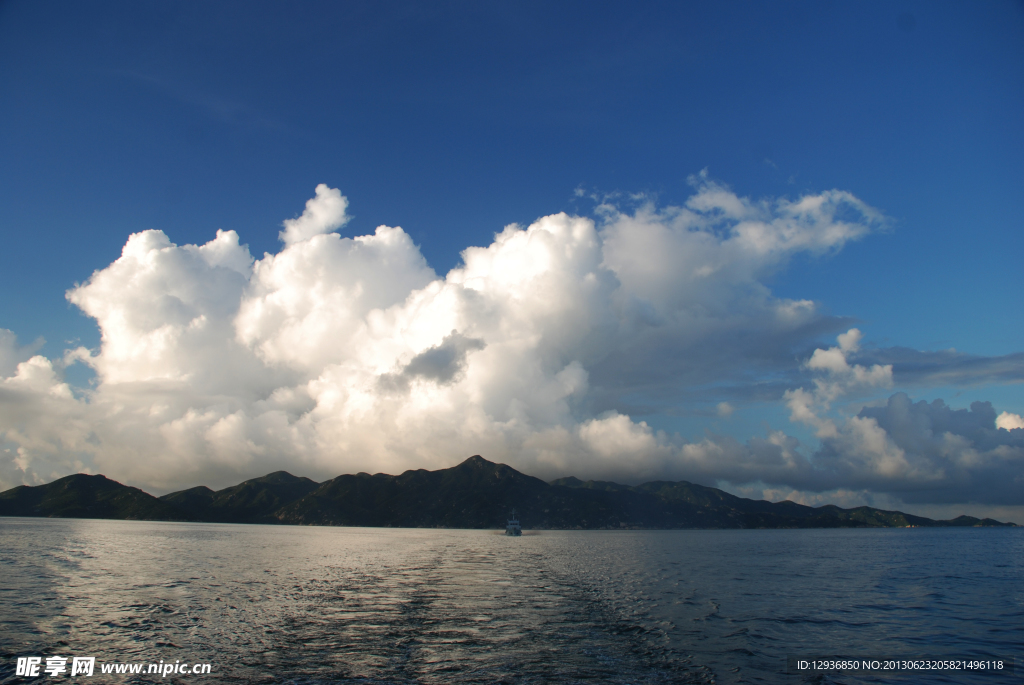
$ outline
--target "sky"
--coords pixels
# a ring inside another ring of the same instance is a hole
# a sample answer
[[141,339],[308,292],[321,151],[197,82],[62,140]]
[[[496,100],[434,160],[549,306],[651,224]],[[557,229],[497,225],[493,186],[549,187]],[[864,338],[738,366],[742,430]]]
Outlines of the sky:
[[690,480],[749,497],[895,509],[944,519],[966,513],[1024,522],[1024,268],[1024,5],[1018,2],[716,3],[495,2],[93,3],[6,0],[0,11],[0,489],[44,483],[74,472],[99,473],[157,494],[202,484],[218,488],[281,469],[323,481],[343,473],[446,468],[475,453],[545,479]]

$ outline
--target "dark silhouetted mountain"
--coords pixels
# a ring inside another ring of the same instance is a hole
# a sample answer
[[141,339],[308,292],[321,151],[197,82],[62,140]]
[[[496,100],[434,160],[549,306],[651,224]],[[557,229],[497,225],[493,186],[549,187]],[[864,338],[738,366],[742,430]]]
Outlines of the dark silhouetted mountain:
[[100,476],[71,476],[44,486],[15,488],[0,495],[0,515],[77,517],[346,526],[486,528],[503,527],[506,514],[516,507],[525,528],[544,529],[813,528],[937,526],[1014,526],[987,519],[962,516],[950,521],[936,521],[899,512],[863,507],[845,509],[835,506],[810,507],[787,501],[775,503],[738,497],[718,489],[685,482],[653,481],[636,486],[566,477],[548,483],[476,455],[451,468],[434,471],[410,470],[400,475],[374,474],[343,475],[320,484],[281,471],[215,492],[201,486],[155,498]]
[[262,477],[249,480],[237,485],[215,492],[204,486],[197,487],[164,495],[160,499],[191,513],[198,520],[213,522],[250,523],[279,523],[274,512],[316,490],[319,484],[307,478],[294,476],[284,471],[278,471]]
[[180,509],[136,488],[123,485],[102,475],[76,474],[59,479],[49,484],[37,486],[19,486],[0,494],[0,516],[25,516],[137,520],[194,520],[191,515]]
[[213,490],[205,486],[197,486],[189,489],[164,495],[160,499],[172,505],[191,512],[201,520],[205,520],[209,506],[216,494]]
[[321,484],[314,492],[276,512],[280,522],[313,525],[336,525],[402,527],[431,527],[490,528],[502,523],[501,516],[515,505],[524,508],[543,501],[544,493],[552,487],[540,479],[525,475],[505,465],[495,464],[475,456],[454,467],[437,471],[411,470],[397,476],[361,473],[341,476]]

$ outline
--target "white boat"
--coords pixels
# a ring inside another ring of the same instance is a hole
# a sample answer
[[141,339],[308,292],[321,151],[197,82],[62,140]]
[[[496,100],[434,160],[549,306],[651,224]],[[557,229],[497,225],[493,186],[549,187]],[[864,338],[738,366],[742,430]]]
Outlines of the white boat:
[[521,526],[514,509],[513,508],[511,517],[507,522],[505,533],[505,535],[512,536],[522,536],[522,531]]

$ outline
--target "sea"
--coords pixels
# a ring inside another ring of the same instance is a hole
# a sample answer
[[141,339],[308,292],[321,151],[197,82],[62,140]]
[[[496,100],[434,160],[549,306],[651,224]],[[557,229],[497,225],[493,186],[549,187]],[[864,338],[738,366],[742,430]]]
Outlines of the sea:
[[[501,531],[272,526],[54,519],[0,518],[0,682],[381,683],[1024,683],[1024,528],[945,528],[803,530],[527,531],[520,537],[507,537]],[[94,674],[70,676],[73,658],[91,658]],[[30,675],[27,658],[53,671]],[[801,670],[800,661],[822,667]]]

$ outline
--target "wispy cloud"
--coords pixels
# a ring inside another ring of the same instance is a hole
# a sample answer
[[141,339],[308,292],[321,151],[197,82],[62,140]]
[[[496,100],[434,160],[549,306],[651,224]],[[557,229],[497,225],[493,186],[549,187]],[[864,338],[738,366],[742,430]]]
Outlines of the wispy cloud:
[[152,73],[135,70],[117,69],[104,72],[116,78],[123,79],[155,94],[160,98],[180,104],[222,124],[250,131],[271,130],[285,130],[286,125],[245,102],[227,97],[220,93],[205,92],[172,79]]
[[894,378],[898,383],[936,386],[947,385],[970,385],[990,383],[1024,382],[1024,353],[1020,352],[996,357],[987,357],[962,353],[955,350],[921,351],[903,347],[890,347],[863,351],[858,357],[863,363],[892,365]]

